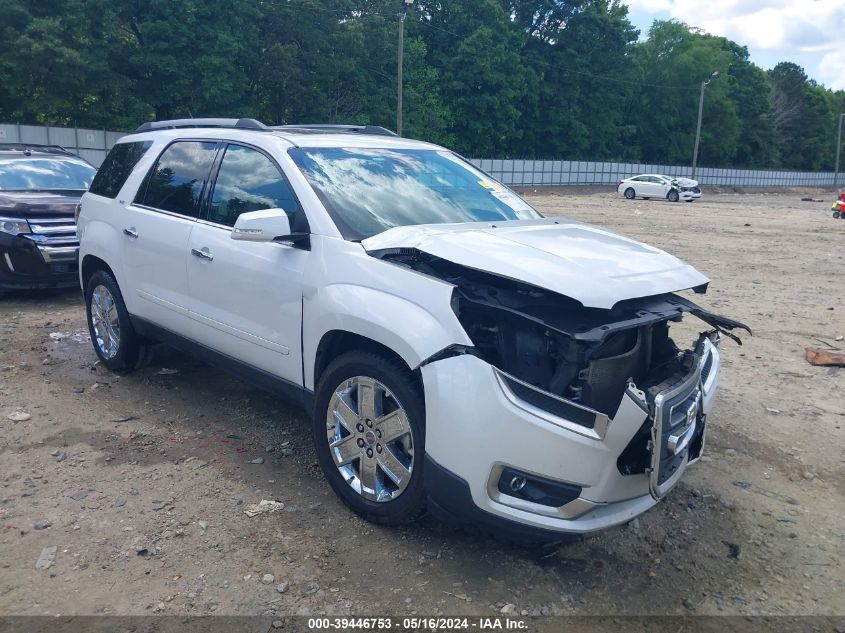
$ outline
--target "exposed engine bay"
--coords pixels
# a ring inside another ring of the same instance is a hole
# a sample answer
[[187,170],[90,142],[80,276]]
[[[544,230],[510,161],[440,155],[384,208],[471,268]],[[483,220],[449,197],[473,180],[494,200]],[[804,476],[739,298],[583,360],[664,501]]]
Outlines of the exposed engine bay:
[[751,331],[741,323],[712,313],[673,293],[621,301],[610,309],[586,308],[578,301],[538,287],[446,261],[412,248],[378,250],[371,254],[454,284],[452,307],[473,344],[473,348],[449,348],[427,361],[462,353],[474,354],[506,373],[541,390],[613,417],[630,381],[645,393],[684,372],[694,350],[681,350],[669,336],[669,323],[680,321],[685,313],[695,315],[711,327],[702,337],[716,331],[742,344],[730,330],[739,328]]

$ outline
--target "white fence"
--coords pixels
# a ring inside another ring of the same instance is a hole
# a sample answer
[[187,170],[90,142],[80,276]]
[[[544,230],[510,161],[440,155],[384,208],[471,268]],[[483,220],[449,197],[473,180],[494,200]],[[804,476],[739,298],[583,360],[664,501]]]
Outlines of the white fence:
[[[516,186],[616,185],[619,180],[638,174],[663,174],[679,177],[691,177],[691,166],[672,166],[651,164],[580,161],[491,159],[472,159],[473,163],[504,184]],[[696,178],[702,185],[749,187],[781,187],[796,186],[829,187],[834,185],[834,172],[801,172],[768,169],[750,170],[723,168],[698,168]]]
[[[683,177],[691,177],[691,167],[633,163],[549,160],[472,159],[472,162],[504,184],[516,186],[616,185],[619,180],[641,173],[655,173]],[[0,143],[24,143],[60,145],[75,152],[99,168],[110,147],[126,132],[88,129],[11,124],[0,124]],[[801,172],[765,169],[751,170],[707,167],[698,169],[696,178],[703,185],[749,187],[781,187],[796,186],[829,187],[834,185],[834,172]]]
[[14,124],[0,124],[0,143],[26,143],[48,145],[59,145],[78,154],[98,168],[109,150],[119,138],[125,134],[124,132],[79,128],[54,127]]

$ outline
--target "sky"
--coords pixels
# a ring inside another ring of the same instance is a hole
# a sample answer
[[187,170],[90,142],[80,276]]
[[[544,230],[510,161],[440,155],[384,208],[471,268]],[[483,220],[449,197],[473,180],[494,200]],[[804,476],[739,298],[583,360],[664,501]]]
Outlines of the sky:
[[629,17],[644,38],[653,20],[674,18],[712,34],[725,37],[748,47],[752,62],[768,70],[781,61],[791,61],[803,67],[809,77],[833,89],[845,90],[845,0],[623,0],[629,7]]

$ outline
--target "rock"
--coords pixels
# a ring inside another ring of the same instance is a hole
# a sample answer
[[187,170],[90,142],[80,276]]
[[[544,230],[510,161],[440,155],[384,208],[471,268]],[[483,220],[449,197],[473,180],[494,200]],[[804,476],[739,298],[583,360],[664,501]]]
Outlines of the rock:
[[37,530],[43,530],[51,527],[52,525],[51,521],[45,520],[41,520],[36,523],[35,522],[34,529]]
[[32,416],[29,413],[19,410],[14,412],[7,415],[8,419],[16,423],[30,420]]
[[81,501],[85,499],[89,495],[90,491],[86,490],[80,490],[71,495],[70,494],[70,498],[77,501]]
[[282,456],[286,457],[290,457],[294,455],[295,451],[291,448],[283,448],[281,451]]
[[728,550],[728,555],[730,558],[737,559],[740,557],[741,551],[741,546],[738,544],[726,540],[722,540],[723,544],[727,546]]
[[269,500],[262,500],[257,504],[251,504],[246,507],[243,512],[250,518],[254,517],[260,514],[275,512],[284,508],[284,504],[280,502]]
[[55,449],[49,454],[54,457],[58,457],[61,453],[61,452],[59,449]]
[[685,598],[682,603],[684,607],[691,610],[695,609],[695,605],[689,598]]
[[198,521],[199,528],[200,527],[203,531],[207,530],[209,524],[205,521],[202,520]]
[[511,603],[507,603],[501,608],[500,613],[507,616],[516,615],[517,611],[516,605]]
[[159,375],[171,375],[178,374],[180,370],[169,368],[163,367],[156,373]]
[[263,584],[268,585],[273,584],[274,580],[275,582],[275,578],[271,573],[270,575],[269,573],[262,576],[261,581]]
[[58,546],[50,546],[42,549],[42,550],[35,564],[36,570],[42,571],[47,569],[53,565]]
[[695,488],[693,488],[691,492],[692,496],[696,498],[700,498],[702,495],[701,491],[699,489]]
[[65,452],[59,452],[59,453],[56,457],[56,461],[59,462],[63,462],[67,457],[67,456]]
[[120,498],[113,500],[112,507],[117,508],[124,507],[127,503],[125,499]]
[[308,583],[305,588],[303,592],[303,596],[309,596],[314,594],[318,592],[320,588],[317,583]]
[[812,480],[815,478],[815,474],[813,472],[809,471],[804,471],[802,474],[803,478],[807,480]]
[[273,446],[269,446],[265,447],[265,452],[270,453],[271,453],[275,451],[275,447]]
[[731,456],[736,454],[736,450],[732,448],[729,448],[724,451],[725,455],[731,455]]
[[287,592],[289,588],[289,583],[287,582],[283,582],[279,584],[276,587],[277,592],[283,594]]
[[251,464],[262,464],[264,463],[264,459],[263,457],[259,457],[250,461]]
[[628,524],[628,525],[631,529],[636,531],[639,530],[640,526],[640,522],[638,518],[633,518]]
[[285,624],[280,620],[274,620],[272,623],[272,627],[276,629],[282,628]]

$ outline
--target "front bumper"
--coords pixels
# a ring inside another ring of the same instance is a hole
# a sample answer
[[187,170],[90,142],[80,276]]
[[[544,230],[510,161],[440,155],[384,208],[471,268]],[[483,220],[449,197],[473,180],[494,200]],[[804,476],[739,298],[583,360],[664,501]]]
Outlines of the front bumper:
[[[711,409],[719,372],[719,350],[707,339],[702,339],[694,370],[664,392],[663,402],[649,405],[636,389],[628,388],[613,419],[598,414],[591,428],[541,409],[517,396],[498,370],[475,356],[461,355],[430,363],[422,368],[426,399],[426,486],[432,505],[510,533],[531,534],[542,537],[589,533],[626,522],[649,509],[676,484],[688,466],[699,457],[703,448],[706,416]],[[546,481],[556,482],[575,490],[578,496],[558,506],[538,503],[511,495],[500,483],[501,474],[515,471]],[[640,439],[650,456],[648,465],[639,472],[623,475],[620,456]],[[669,425],[691,397],[696,404],[694,420],[681,419],[672,429]],[[670,438],[676,453],[669,449]]]
[[40,244],[27,237],[0,233],[0,289],[9,290],[18,289],[59,288],[78,286],[78,246],[63,244]]

